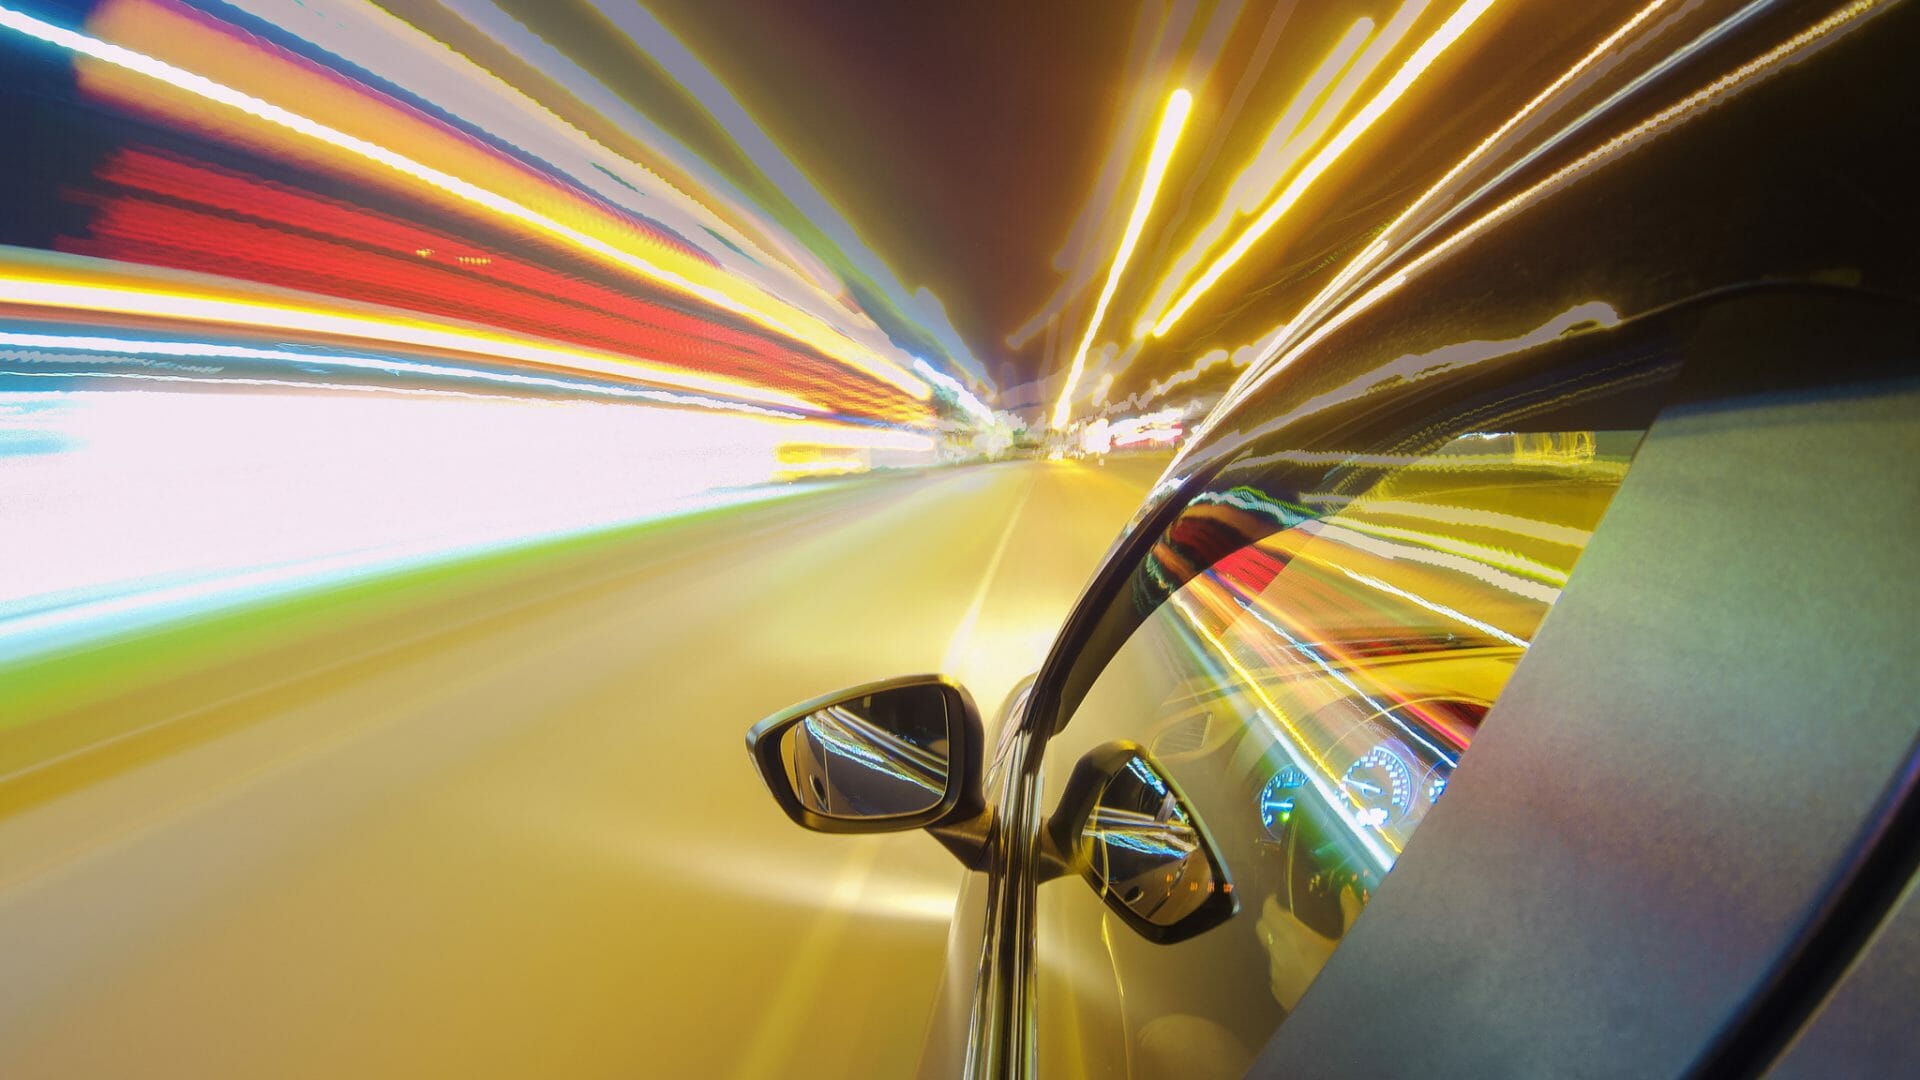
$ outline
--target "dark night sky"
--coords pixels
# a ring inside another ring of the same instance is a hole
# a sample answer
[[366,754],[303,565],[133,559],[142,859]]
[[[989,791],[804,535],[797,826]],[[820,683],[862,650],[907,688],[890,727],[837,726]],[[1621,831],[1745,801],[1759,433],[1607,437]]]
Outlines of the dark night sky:
[[[1120,82],[1135,8],[1123,0],[1092,5],[1011,0],[921,3],[884,0],[650,0],[648,6],[721,73],[738,96],[849,217],[910,288],[926,284],[946,303],[951,318],[984,362],[1006,355],[1003,339],[1047,297],[1060,277],[1053,258],[1094,181],[1126,89]],[[1029,377],[1038,356],[1029,348],[1020,378]]]

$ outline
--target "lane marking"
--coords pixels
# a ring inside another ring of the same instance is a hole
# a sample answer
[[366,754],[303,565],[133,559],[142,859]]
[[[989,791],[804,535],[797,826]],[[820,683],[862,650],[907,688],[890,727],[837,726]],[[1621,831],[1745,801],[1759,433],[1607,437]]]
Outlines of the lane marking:
[[1015,530],[1037,483],[1037,476],[1030,475],[1025,489],[1010,515],[967,608],[954,633],[941,663],[940,673],[950,676],[956,675],[968,648],[992,583],[997,575]]

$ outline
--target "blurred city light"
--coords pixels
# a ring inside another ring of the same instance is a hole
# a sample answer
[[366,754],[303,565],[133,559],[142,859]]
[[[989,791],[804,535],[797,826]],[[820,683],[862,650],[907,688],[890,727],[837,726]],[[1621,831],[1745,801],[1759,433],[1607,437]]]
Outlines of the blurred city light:
[[1070,364],[1065,382],[1052,414],[1051,422],[1054,429],[1064,429],[1071,415],[1072,397],[1086,362],[1086,357],[1150,213],[1173,152],[1192,106],[1192,95],[1184,89],[1176,89],[1169,97],[1153,142],[1139,191],[1119,246],[1085,332]]
[[[9,512],[0,585],[0,634],[8,663],[149,623],[436,559],[784,493],[780,485],[935,460],[1004,424],[974,391],[988,388],[949,326],[908,326],[916,301],[842,223],[826,223],[839,246],[816,251],[815,223],[768,212],[649,120],[593,88],[592,77],[493,7],[458,5],[477,32],[510,40],[543,57],[629,145],[616,149],[410,25],[369,8],[259,0],[214,10],[172,0],[104,0],[84,10],[0,3],[0,49],[49,71],[35,107],[68,123],[75,153],[47,158],[48,182],[12,213],[57,225],[45,247],[0,247],[0,489]],[[725,91],[672,36],[651,32],[646,42],[720,110]],[[731,129],[769,169],[778,153],[744,112]],[[946,358],[900,346],[895,333],[958,347]],[[788,195],[839,221],[792,176]],[[150,537],[137,545],[114,540],[130,527]]]
[[[1284,190],[1269,204],[1153,324],[1154,336],[1162,336],[1258,242],[1347,149],[1396,103],[1428,67],[1491,7],[1495,0],[1467,0],[1400,67],[1392,78],[1301,168]],[[1407,8],[1424,7],[1424,0],[1415,0]]]
[[[1766,109],[1720,106],[1783,71],[1775,106],[1826,74],[1803,60],[1899,3],[1831,0],[1819,15],[1769,0],[1299,0],[1287,3],[860,4],[839,0],[4,0],[0,8],[0,687],[0,943],[11,963],[0,1018],[0,1075],[893,1076],[946,1071],[926,1032],[968,1022],[980,953],[960,909],[962,831],[822,837],[791,828],[739,753],[743,726],[791,703],[900,673],[936,671],[967,686],[996,756],[1018,747],[1037,670],[1080,647],[1068,620],[1105,553],[1136,552],[1118,607],[1084,625],[1097,639],[1149,610],[1179,660],[1179,725],[1124,734],[1161,759],[1224,753],[1248,838],[1329,805],[1342,889],[1393,865],[1405,834],[1351,780],[1345,740],[1396,723],[1436,766],[1419,789],[1436,798],[1480,716],[1434,707],[1441,668],[1498,690],[1586,546],[1641,433],[1609,426],[1655,378],[1640,344],[1746,284],[1884,289],[1889,270],[1798,239],[1784,277],[1715,276],[1750,253],[1736,243],[1669,275],[1579,264],[1578,244],[1625,205],[1690,122],[1774,165],[1788,152]],[[1233,1003],[1293,1009],[1261,981],[1303,958],[1273,950],[1260,875],[1235,867],[1248,977]],[[1189,1015],[1120,1051],[1200,1073],[1207,1046],[1259,1035]],[[1621,381],[1598,397],[1550,372],[1563,354]],[[946,779],[941,751],[918,742],[920,795]],[[1735,176],[1736,208],[1762,221],[1772,204]],[[1541,430],[1547,411],[1578,401],[1576,431]],[[1848,177],[1808,154],[1807,192]],[[1295,918],[1320,961],[1338,940]],[[1095,967],[1136,946],[1099,938]],[[1493,384],[1528,381],[1511,414]],[[1870,117],[1891,98],[1839,94]],[[1116,701],[1155,691],[1116,679]]]

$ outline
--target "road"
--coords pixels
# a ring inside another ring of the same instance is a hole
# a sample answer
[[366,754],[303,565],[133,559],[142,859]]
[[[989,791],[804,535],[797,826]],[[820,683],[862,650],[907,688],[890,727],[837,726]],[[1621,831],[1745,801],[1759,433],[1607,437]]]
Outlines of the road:
[[960,676],[990,716],[1015,681],[1038,665],[1058,621],[1164,462],[1014,463],[847,481],[804,496],[691,517],[436,574],[367,586],[146,640],[39,681],[30,720],[0,734],[0,1076],[897,1076],[914,1067],[939,971],[959,868],[926,836],[826,837],[799,831],[780,814],[748,766],[741,735],[761,715],[840,685],[935,668]]

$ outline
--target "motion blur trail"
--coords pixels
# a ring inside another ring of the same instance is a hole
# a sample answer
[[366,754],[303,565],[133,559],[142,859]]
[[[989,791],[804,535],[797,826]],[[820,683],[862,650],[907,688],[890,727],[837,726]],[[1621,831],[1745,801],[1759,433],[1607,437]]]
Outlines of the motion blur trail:
[[[769,711],[841,685],[939,665],[977,594],[981,597],[961,667],[987,713],[1040,655],[1081,584],[1165,462],[1142,457],[1108,464],[1014,463],[856,478],[801,495],[380,579],[106,645],[87,658],[88,679],[42,680],[33,721],[0,730],[0,944],[11,973],[0,985],[0,1075],[174,1075],[724,1076],[758,1060],[805,1060],[822,1075],[904,1075],[914,1066],[941,965],[959,867],[925,836],[827,837],[796,831],[765,796],[740,747],[744,727]],[[794,972],[802,939],[832,960]],[[860,934],[822,924],[850,915]]]

